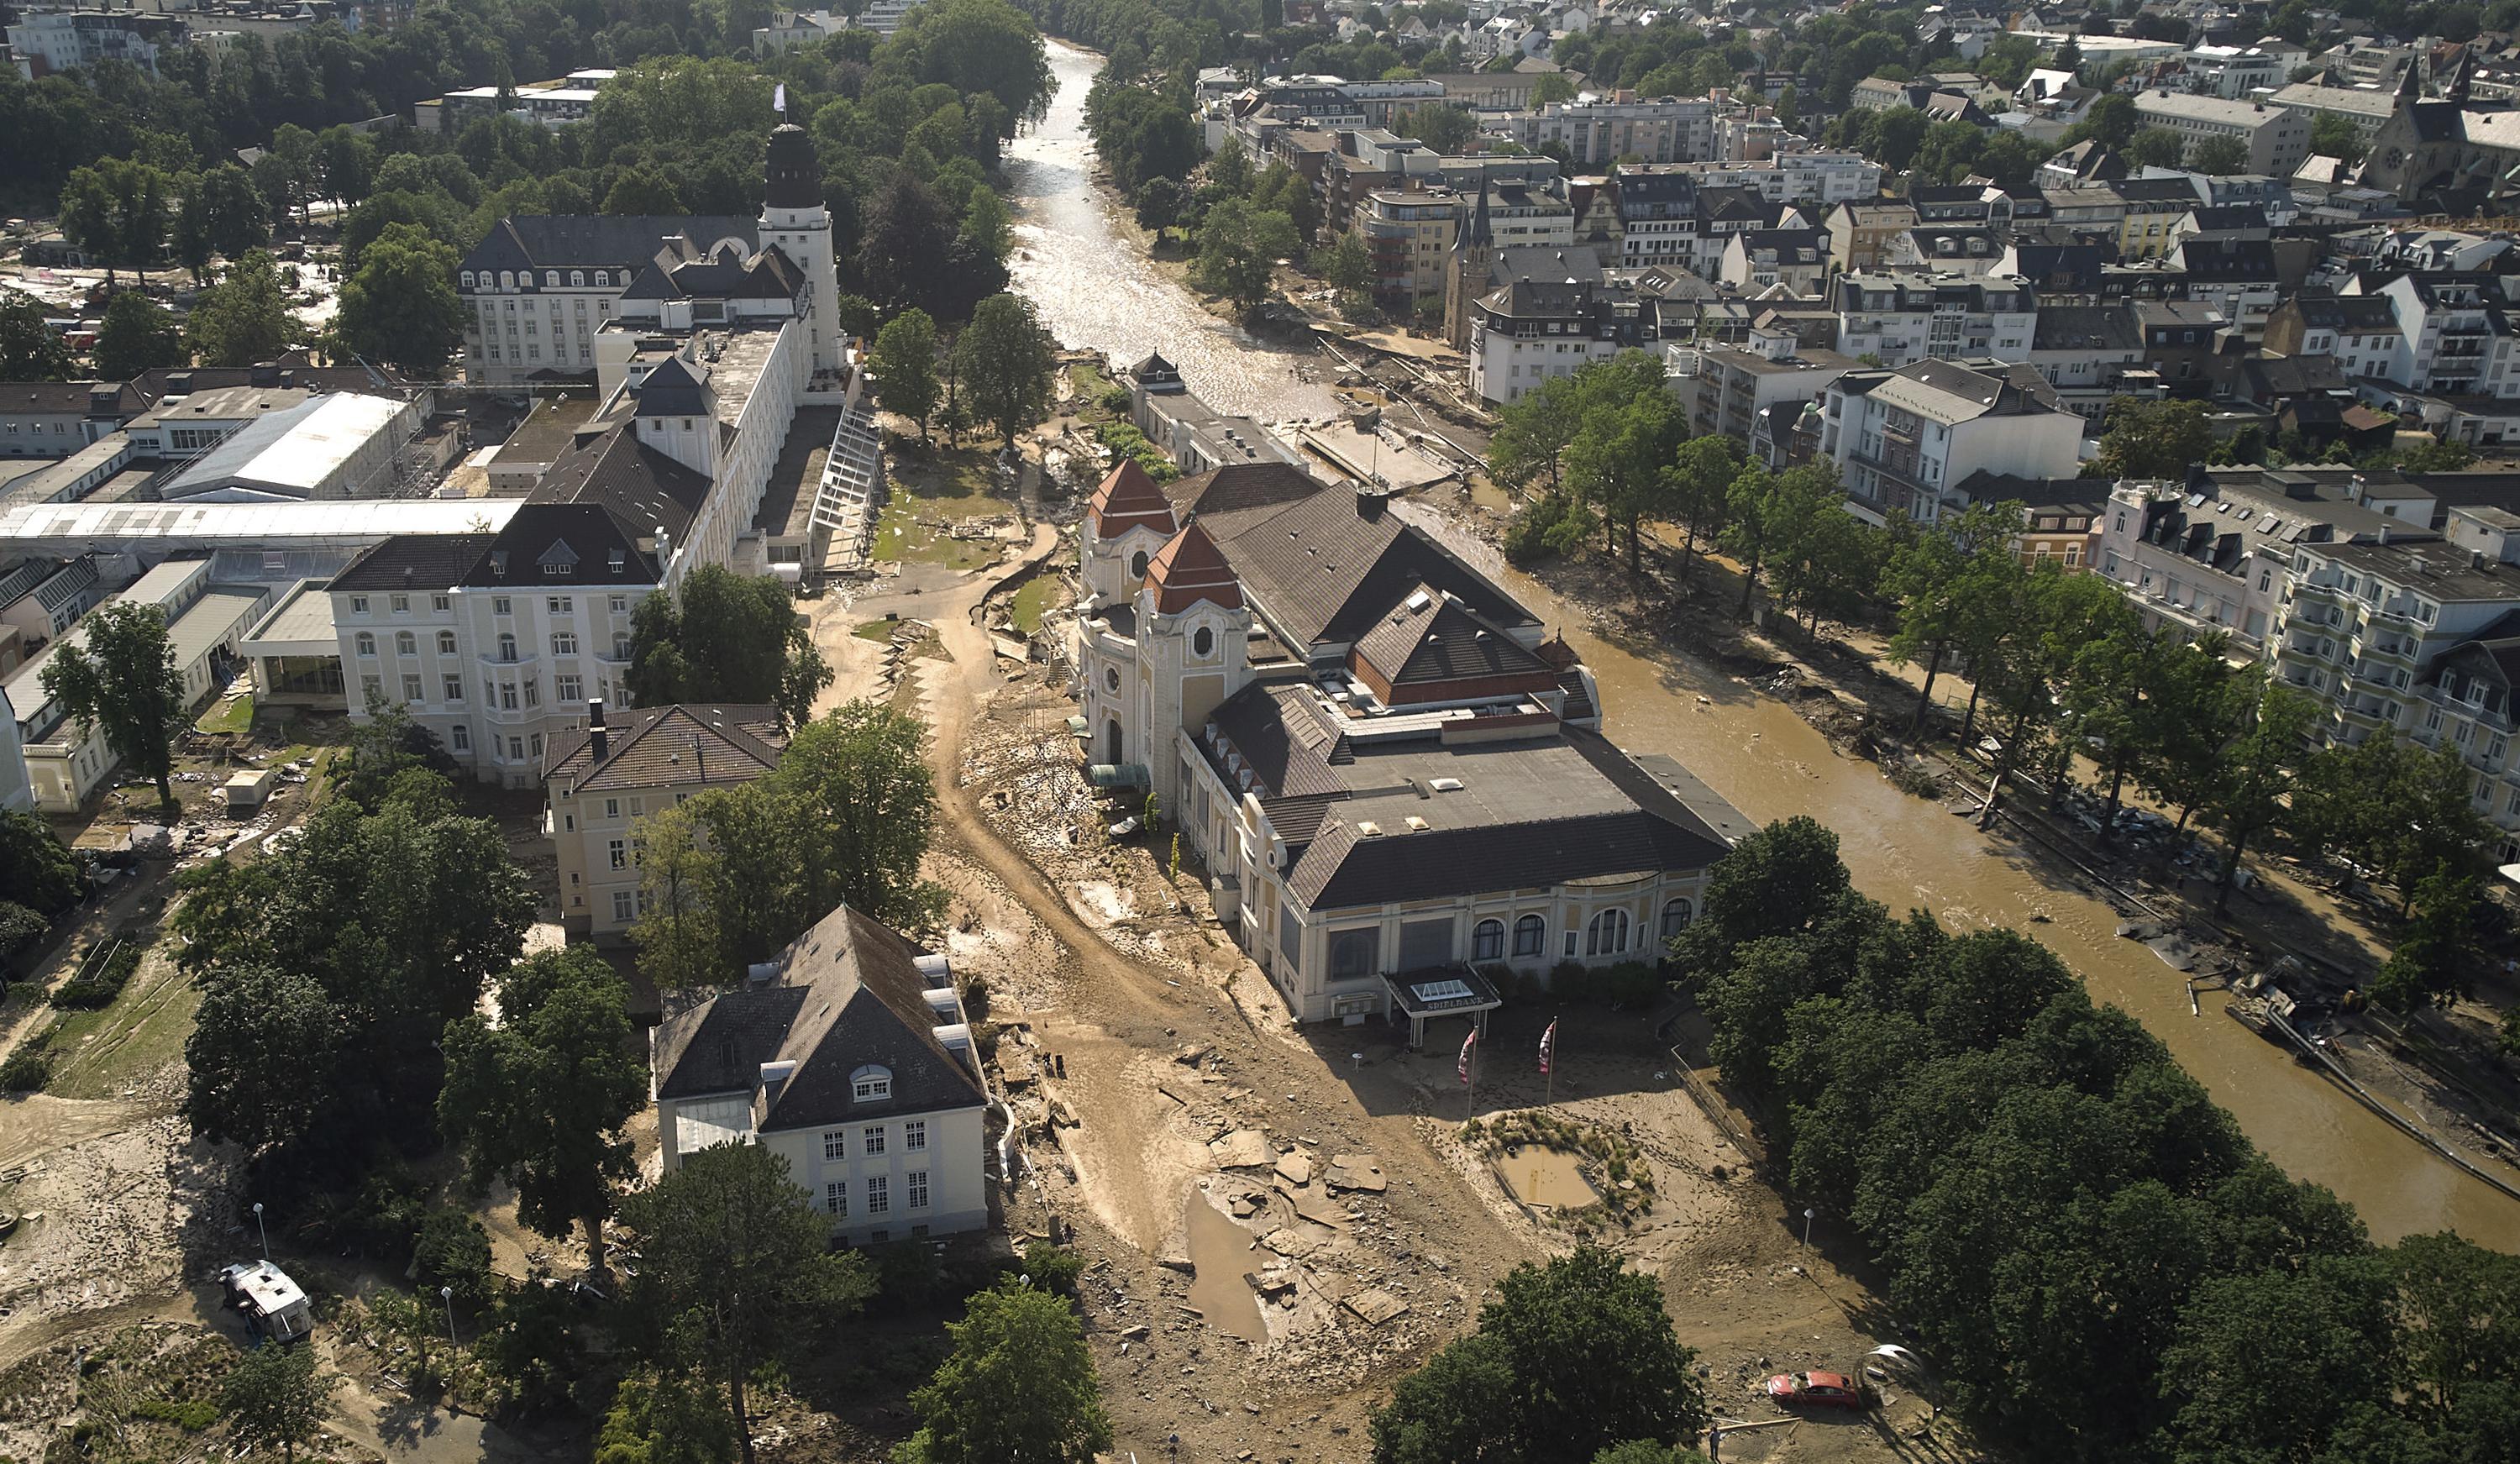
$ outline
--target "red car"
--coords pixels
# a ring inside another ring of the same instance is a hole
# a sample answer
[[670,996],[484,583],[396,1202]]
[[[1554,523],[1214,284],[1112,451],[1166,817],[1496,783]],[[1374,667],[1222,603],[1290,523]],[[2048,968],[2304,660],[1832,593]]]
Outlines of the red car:
[[1775,1375],[1763,1387],[1771,1401],[1781,1406],[1819,1406],[1860,1409],[1868,1405],[1870,1400],[1867,1390],[1857,1380],[1842,1374],[1817,1371]]

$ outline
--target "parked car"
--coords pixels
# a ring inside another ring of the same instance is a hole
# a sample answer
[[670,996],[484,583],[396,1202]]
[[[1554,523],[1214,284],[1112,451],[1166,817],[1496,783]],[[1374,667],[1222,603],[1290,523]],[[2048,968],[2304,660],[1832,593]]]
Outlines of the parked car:
[[1858,1380],[1843,1374],[1814,1371],[1775,1375],[1766,1381],[1764,1390],[1772,1402],[1788,1407],[1804,1406],[1860,1409],[1869,1406],[1871,1401],[1868,1390]]

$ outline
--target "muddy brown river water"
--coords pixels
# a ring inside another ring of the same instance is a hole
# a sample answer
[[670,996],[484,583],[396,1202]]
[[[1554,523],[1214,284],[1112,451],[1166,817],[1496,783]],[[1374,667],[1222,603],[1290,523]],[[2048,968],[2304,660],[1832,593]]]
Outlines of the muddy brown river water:
[[[1486,547],[1448,533],[1447,538],[1565,633],[1599,678],[1611,735],[1633,750],[1674,755],[1757,822],[1808,812],[1835,829],[1858,885],[1892,908],[1926,908],[1954,928],[2000,924],[2031,932],[2080,971],[2095,997],[2137,1015],[2287,1172],[2327,1185],[2357,1205],[2378,1239],[2448,1228],[2501,1250],[2520,1250],[2520,1205],[2419,1147],[2327,1083],[2219,1012],[2213,993],[2191,1016],[2182,979],[2141,946],[2114,938],[2117,914],[2093,893],[2055,881],[1936,807],[1899,792],[1868,762],[1838,757],[1822,735],[1782,704],[1756,693],[1677,646],[1624,647],[1587,632],[1585,615],[1538,582],[1505,567]],[[1059,86],[1045,121],[1012,144],[1007,157],[1018,250],[1012,274],[1063,344],[1101,349],[1121,364],[1159,349],[1211,406],[1275,421],[1334,414],[1335,400],[1312,376],[1322,359],[1272,347],[1221,322],[1148,261],[1106,194],[1095,186],[1082,104],[1101,58],[1053,40],[1049,56]]]

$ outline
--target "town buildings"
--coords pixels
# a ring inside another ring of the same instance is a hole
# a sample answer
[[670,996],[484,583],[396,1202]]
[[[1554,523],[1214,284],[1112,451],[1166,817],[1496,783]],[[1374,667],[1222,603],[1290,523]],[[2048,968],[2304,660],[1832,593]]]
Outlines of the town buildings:
[[1229,466],[1160,488],[1124,459],[1094,494],[1080,540],[1085,599],[1073,656],[1092,758],[1144,778],[1213,872],[1219,915],[1301,1021],[1409,1021],[1414,1041],[1431,1013],[1474,1015],[1499,1003],[1495,973],[1649,958],[1690,919],[1733,816],[1676,765],[1645,767],[1600,735],[1598,694],[1580,660],[1507,594],[1390,510],[1378,492],[1328,487],[1287,466]]
[[1961,280],[1910,271],[1843,274],[1834,282],[1831,300],[1838,317],[1838,350],[1852,356],[1877,358],[1884,366],[1899,367],[1922,360],[1985,357],[2010,362],[2030,359],[2038,315],[2036,294],[2022,280],[1991,276]]
[[720,995],[666,1020],[652,1039],[653,1092],[663,1171],[671,1175],[692,1154],[723,1143],[756,1144],[778,1154],[843,1245],[876,1245],[981,1229],[990,1223],[986,1114],[989,1101],[968,1019],[945,956],[922,951],[889,927],[843,906]]
[[2310,122],[2298,110],[2275,105],[2155,89],[2138,94],[2134,105],[2141,125],[2170,129],[2187,142],[2191,154],[2197,144],[2210,138],[2227,137],[2238,140],[2247,150],[2246,171],[2288,177],[2309,154]]
[[2041,479],[2070,477],[2077,471],[2086,424],[2081,418],[2057,405],[2053,391],[2033,368],[1993,359],[1956,360],[1937,357],[1891,369],[1845,371],[1823,389],[1821,453],[1836,464],[1851,511],[1878,523],[1897,513],[1926,525],[1969,506],[1958,486],[1980,473]]

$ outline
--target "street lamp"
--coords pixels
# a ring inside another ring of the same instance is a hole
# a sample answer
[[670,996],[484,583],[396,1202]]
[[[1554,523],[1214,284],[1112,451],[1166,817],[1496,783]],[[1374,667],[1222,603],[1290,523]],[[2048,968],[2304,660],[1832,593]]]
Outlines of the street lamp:
[[263,1260],[268,1260],[268,1250],[267,1229],[264,1222],[264,1206],[262,1202],[255,1202],[251,1207],[252,1213],[257,1222],[257,1228]]
[[451,1286],[441,1286],[441,1298],[445,1303],[449,1327],[450,1347],[458,1346],[455,1324],[455,1318],[452,1307],[452,1290]]
[[1803,1213],[1805,1226],[1802,1243],[1804,1251],[1808,1251],[1810,1246],[1812,1226],[1816,1214],[1816,1208],[1807,1207]]

